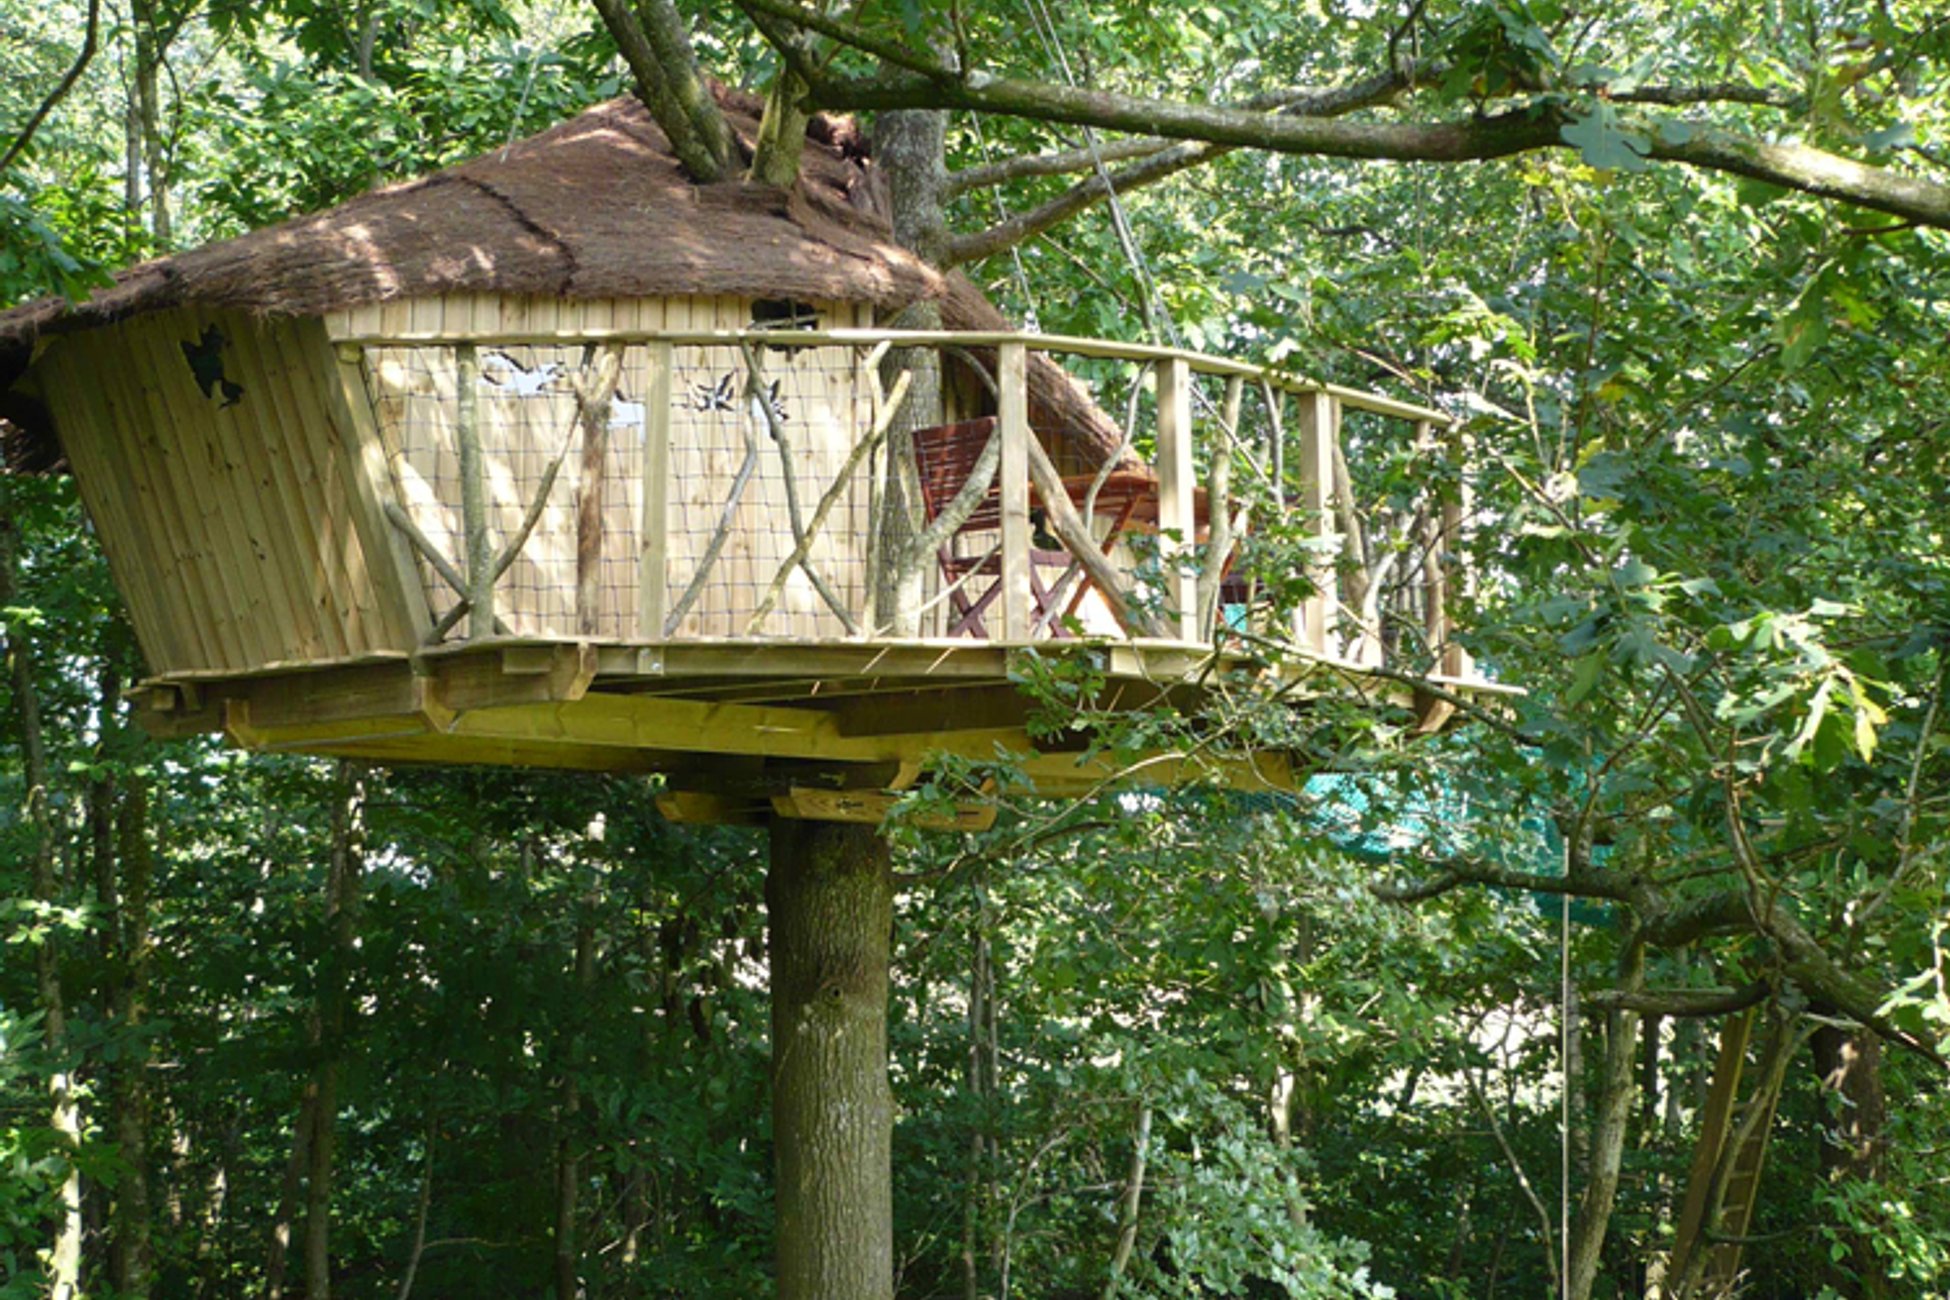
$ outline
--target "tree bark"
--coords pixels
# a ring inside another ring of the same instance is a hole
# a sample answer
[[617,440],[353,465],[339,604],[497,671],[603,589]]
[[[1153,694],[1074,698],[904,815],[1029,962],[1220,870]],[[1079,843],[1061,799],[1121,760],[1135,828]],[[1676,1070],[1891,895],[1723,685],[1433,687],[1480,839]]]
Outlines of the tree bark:
[[1140,1103],[1133,1139],[1133,1150],[1125,1187],[1118,1206],[1118,1231],[1102,1296],[1104,1300],[1114,1300],[1137,1240],[1139,1215],[1146,1168],[1153,1111],[1149,1100]]
[[781,66],[769,89],[751,168],[751,180],[783,188],[791,187],[797,179],[810,115],[803,105],[808,90],[804,80],[788,67]]
[[349,1022],[351,970],[356,953],[357,917],[360,884],[363,781],[359,767],[342,759],[337,766],[332,802],[331,841],[326,910],[330,938],[318,1000],[320,1058],[314,1067],[315,1102],[310,1148],[305,1244],[306,1300],[330,1300],[329,1232],[335,1151],[335,1128],[339,1074]]
[[[563,1069],[560,1133],[558,1138],[555,1217],[553,1231],[555,1292],[560,1300],[574,1300],[579,1293],[580,1259],[576,1229],[578,1195],[581,1178],[579,1119],[582,1037],[579,1031],[570,1033]],[[586,1000],[595,972],[594,939],[589,900],[585,900],[577,921],[574,943],[573,970],[579,1005]]]
[[[127,1042],[109,1076],[116,1142],[125,1166],[116,1187],[110,1275],[118,1294],[133,1300],[146,1300],[151,1288],[153,1261],[149,1172],[150,1100],[148,1076],[152,1053],[147,1041]],[[116,849],[104,881],[110,892],[105,900],[104,925],[114,937],[119,985],[111,1009],[120,1033],[130,1040],[141,1036],[146,1019],[152,947],[149,930],[149,902],[154,860],[149,841],[147,790],[140,777],[128,779],[116,815]],[[105,673],[104,709],[112,708],[120,677]],[[115,892],[113,859],[119,859],[121,889]]]
[[[1569,1246],[1568,1300],[1590,1300],[1615,1199],[1635,1096],[1635,1071],[1640,1014],[1620,1007],[1606,1013],[1606,1042],[1596,1119],[1589,1150],[1589,1171]],[[1632,993],[1642,986],[1644,977],[1644,947],[1633,936],[1621,960],[1620,987]]]
[[[1888,1109],[1882,1082],[1880,1038],[1868,1031],[1850,1032],[1826,1023],[1814,1031],[1811,1045],[1825,1104],[1819,1131],[1819,1168],[1827,1180],[1874,1184],[1881,1181]],[[1886,1271],[1878,1260],[1871,1240],[1861,1232],[1850,1232],[1846,1257],[1829,1265],[1827,1282],[1837,1293],[1852,1300],[1876,1300],[1887,1293]]]
[[[943,420],[944,398],[939,351],[929,348],[897,349],[884,362],[888,382],[903,369],[912,376],[907,398],[890,432],[880,520],[882,571],[875,582],[880,606],[872,613],[873,623],[900,636],[918,636],[924,583],[935,557],[915,541],[922,530],[917,481],[913,474],[913,431],[939,424]],[[930,110],[879,113],[874,128],[874,160],[888,175],[895,241],[933,265],[941,265],[947,249],[945,142],[946,114]],[[895,328],[938,329],[942,323],[937,303],[923,300],[907,307],[891,323]]]
[[640,0],[633,10],[628,0],[593,0],[599,14],[613,36],[633,76],[637,94],[664,131],[687,175],[697,183],[711,183],[729,178],[736,150],[730,130],[699,70],[681,18],[671,0]]
[[167,252],[172,242],[172,223],[168,183],[168,170],[160,124],[160,74],[162,61],[171,33],[164,32],[157,20],[153,0],[135,0],[132,9],[135,55],[134,78],[135,100],[132,106],[132,117],[140,147],[141,166],[147,183],[146,197],[152,235],[158,248]]
[[280,1198],[274,1213],[266,1264],[264,1294],[265,1300],[283,1300],[292,1230],[305,1173],[310,1164],[310,1148],[317,1098],[315,1085],[310,1080],[305,1085],[293,1130],[293,1142],[281,1184]]
[[[26,818],[33,828],[32,889],[36,903],[51,910],[59,901],[54,823],[49,805],[49,772],[31,642],[18,634],[19,622],[9,620],[5,642],[0,647],[9,666],[22,755]],[[67,1063],[66,1010],[56,932],[51,924],[35,948],[37,990],[43,1013],[43,1037],[54,1066],[47,1081],[51,1104],[50,1124],[71,1153],[80,1146],[80,1113]],[[57,1195],[60,1213],[48,1263],[50,1300],[71,1300],[78,1296],[83,1228],[83,1210],[79,1169],[71,1158]],[[0,610],[19,605],[17,582],[17,536],[10,491],[0,482]]]
[[886,1071],[886,1026],[893,895],[888,845],[873,827],[778,819],[773,822],[766,892],[771,958],[773,1108],[777,1211],[778,1300],[892,1300],[891,1094]]
[[[1534,104],[1453,122],[1352,122],[1201,103],[1161,100],[1081,87],[1003,78],[978,72],[960,76],[919,54],[866,39],[843,22],[808,13],[792,0],[741,0],[745,7],[814,30],[896,62],[897,71],[870,77],[811,73],[812,96],[823,108],[861,110],[932,108],[1000,114],[1130,133],[1304,155],[1377,160],[1451,162],[1483,161],[1532,151],[1570,147],[1562,131],[1578,119],[1559,105]],[[1925,225],[1950,229],[1950,186],[1797,143],[1766,142],[1670,118],[1629,122],[1631,148],[1641,157],[1743,176],[1822,197],[1856,204]]]

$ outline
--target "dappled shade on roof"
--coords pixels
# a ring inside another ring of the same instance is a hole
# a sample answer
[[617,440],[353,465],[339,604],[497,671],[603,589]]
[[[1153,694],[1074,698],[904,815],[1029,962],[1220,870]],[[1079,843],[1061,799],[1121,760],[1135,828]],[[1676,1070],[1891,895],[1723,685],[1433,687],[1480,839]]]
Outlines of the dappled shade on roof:
[[[939,299],[947,329],[1004,330],[1011,326],[971,282],[956,274],[943,275],[896,245],[876,203],[871,166],[856,159],[857,143],[833,119],[816,119],[802,155],[800,182],[788,190],[741,181],[697,186],[682,173],[661,130],[637,100],[618,97],[524,140],[419,180],[383,187],[324,211],[123,270],[112,285],[81,304],[49,297],[0,313],[0,394],[27,367],[35,339],[104,325],[136,314],[191,304],[279,316],[309,316],[374,302],[457,293],[537,294],[569,299],[717,295],[866,303],[887,313],[920,300]],[[1054,363],[1034,355],[1029,374],[1032,424],[1059,435],[1081,462],[1102,462],[1118,447],[1117,427]],[[59,459],[41,422],[16,416],[7,451],[13,463],[47,465]],[[719,91],[733,130],[748,149],[758,129],[757,103],[748,96]]]

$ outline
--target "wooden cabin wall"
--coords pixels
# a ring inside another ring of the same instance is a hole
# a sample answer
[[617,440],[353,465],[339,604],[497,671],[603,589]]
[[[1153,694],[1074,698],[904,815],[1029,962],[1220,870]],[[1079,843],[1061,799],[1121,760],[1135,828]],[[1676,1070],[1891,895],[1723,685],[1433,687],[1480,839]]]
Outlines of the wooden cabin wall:
[[[419,635],[380,525],[376,524],[335,396],[335,360],[316,321],[257,319],[235,312],[183,307],[57,340],[38,364],[41,381],[81,491],[153,673],[220,672],[410,650]],[[201,384],[185,345],[213,372]]]
[[[568,301],[540,296],[453,295],[370,306],[332,314],[325,323],[334,334],[426,334],[455,339],[513,333],[560,334],[562,345],[482,346],[479,403],[495,547],[515,533],[549,462],[570,448],[532,536],[496,590],[496,612],[517,636],[575,636],[576,477],[582,455],[569,376],[581,363],[585,339],[606,331],[728,331],[753,327],[751,300],[735,296]],[[698,599],[669,632],[674,639],[744,638],[751,615],[794,545],[785,492],[784,464],[767,424],[746,397],[746,363],[736,347],[683,346],[672,350],[665,606],[674,610],[706,555],[752,441],[760,454]],[[461,534],[453,352],[446,348],[367,348],[365,368],[397,499],[444,554],[458,562],[464,550]],[[766,377],[778,383],[802,517],[808,519],[870,418],[870,403],[852,348],[765,349]],[[663,639],[663,629],[640,628],[638,564],[650,351],[628,347],[611,415],[598,635],[607,639]],[[843,603],[856,610],[864,597],[867,493],[863,474],[836,507],[811,552],[812,562]],[[797,569],[755,635],[807,641],[842,636],[846,629]],[[823,328],[869,325],[870,308],[822,303],[817,322]],[[428,565],[421,565],[422,590],[436,615],[453,604],[453,594]]]

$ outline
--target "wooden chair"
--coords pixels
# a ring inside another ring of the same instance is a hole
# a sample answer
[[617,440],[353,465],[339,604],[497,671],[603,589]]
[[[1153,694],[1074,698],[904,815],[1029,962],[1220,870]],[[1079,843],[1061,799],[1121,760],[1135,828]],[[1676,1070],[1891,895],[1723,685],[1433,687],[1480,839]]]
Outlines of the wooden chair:
[[[992,481],[977,506],[938,550],[939,572],[951,591],[948,635],[988,638],[984,614],[1001,593],[999,549],[990,546],[974,554],[969,538],[1000,529],[1000,486]],[[940,517],[967,481],[998,426],[995,416],[920,429],[912,435],[924,517],[930,525]],[[1047,627],[1054,638],[1072,635],[1065,620],[1075,614],[1091,587],[1086,573],[1059,610],[1057,603],[1080,564],[1041,523],[1040,497],[1032,491],[1032,520],[1036,528],[1030,553],[1030,576],[1033,605],[1032,628]],[[1099,488],[1097,505],[1112,522],[1102,546],[1106,554],[1144,499],[1155,499],[1155,481],[1146,473],[1117,470]],[[1095,476],[1064,479],[1073,501],[1080,506]],[[1046,582],[1045,573],[1053,570],[1060,576]]]

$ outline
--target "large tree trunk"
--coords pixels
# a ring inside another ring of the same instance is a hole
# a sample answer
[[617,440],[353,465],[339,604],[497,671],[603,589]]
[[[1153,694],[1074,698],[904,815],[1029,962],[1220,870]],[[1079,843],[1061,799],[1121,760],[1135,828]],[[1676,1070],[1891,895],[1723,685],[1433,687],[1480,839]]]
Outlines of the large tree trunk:
[[351,969],[356,953],[356,927],[361,865],[361,820],[363,792],[362,776],[354,764],[342,761],[338,764],[333,795],[330,858],[326,905],[330,941],[318,1001],[320,1057],[314,1069],[315,1102],[310,1147],[305,1244],[306,1300],[330,1300],[329,1228],[334,1167],[337,1090],[349,1019]]
[[[875,584],[881,603],[871,617],[898,637],[917,636],[926,578],[935,560],[913,544],[921,525],[919,502],[910,498],[912,486],[901,470],[913,464],[912,431],[942,423],[944,406],[940,353],[929,347],[892,352],[884,364],[889,377],[906,369],[912,376],[907,398],[890,433],[880,529],[883,570]],[[873,146],[876,165],[888,175],[892,225],[897,242],[932,265],[940,265],[947,248],[945,142],[946,114],[930,111],[882,112],[875,121]],[[940,309],[932,300],[908,305],[889,323],[896,328],[929,330],[941,328]]]
[[[50,909],[60,902],[56,867],[55,827],[49,806],[49,774],[31,643],[17,634],[20,622],[9,620],[7,639],[0,649],[10,667],[26,790],[24,813],[33,829],[32,887],[36,902]],[[79,1109],[67,1064],[66,1009],[55,930],[51,926],[34,950],[45,1045],[55,1065],[49,1077],[50,1124],[68,1150],[78,1149],[80,1138]],[[78,1167],[71,1159],[57,1195],[61,1213],[48,1260],[50,1300],[69,1300],[78,1295],[83,1227],[82,1194]],[[18,605],[16,578],[17,535],[8,488],[0,482],[0,609]]]
[[[1852,1033],[1825,1023],[1812,1034],[1812,1049],[1826,1104],[1820,1131],[1819,1168],[1828,1179],[1873,1184],[1881,1179],[1888,1108],[1881,1077],[1881,1040],[1870,1030]],[[1838,1294],[1856,1300],[1876,1300],[1887,1293],[1885,1270],[1877,1259],[1873,1244],[1864,1233],[1849,1233],[1846,1257],[1831,1262],[1826,1281]]]
[[892,914],[892,880],[888,846],[873,827],[775,819],[766,892],[770,936],[778,1300],[889,1300],[892,1294],[891,1095],[886,1072],[886,1025]]

